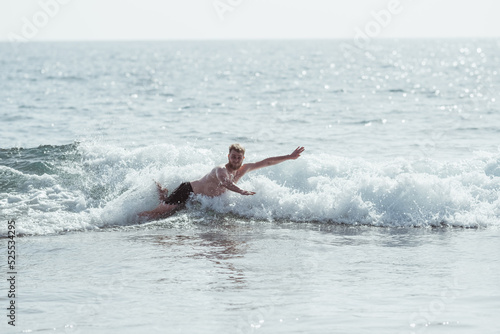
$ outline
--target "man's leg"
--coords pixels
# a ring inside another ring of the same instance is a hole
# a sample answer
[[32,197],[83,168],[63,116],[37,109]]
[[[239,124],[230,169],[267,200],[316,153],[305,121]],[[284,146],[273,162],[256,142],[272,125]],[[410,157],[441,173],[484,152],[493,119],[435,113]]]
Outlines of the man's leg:
[[172,204],[167,204],[163,203],[159,205],[153,210],[149,211],[145,211],[138,214],[141,217],[145,217],[149,219],[154,219],[165,218],[173,214],[178,207],[178,205]]

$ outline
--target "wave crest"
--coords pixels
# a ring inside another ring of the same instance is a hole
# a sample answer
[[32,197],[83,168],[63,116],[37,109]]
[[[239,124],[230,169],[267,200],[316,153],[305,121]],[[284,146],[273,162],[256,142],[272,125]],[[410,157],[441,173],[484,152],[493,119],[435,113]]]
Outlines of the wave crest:
[[[256,171],[245,176],[240,182],[240,187],[257,192],[255,196],[243,196],[233,193],[227,193],[218,198],[195,196],[195,201],[188,206],[188,211],[202,217],[207,211],[235,216],[239,219],[328,223],[359,224],[388,227],[429,226],[500,227],[500,155],[483,153],[465,161],[444,163],[432,160],[413,160],[400,159],[384,162],[377,162],[326,155],[305,155],[299,159]],[[130,150],[98,143],[82,143],[57,147],[47,146],[29,150],[25,156],[16,156],[16,163],[8,157],[11,152],[2,151],[3,159],[0,168],[0,201],[3,216],[16,219],[20,234],[42,234],[138,224],[136,213],[153,208],[158,202],[153,179],[172,189],[182,182],[197,179],[216,165],[224,163],[225,153],[187,146],[159,145]],[[25,168],[34,162],[50,166],[50,173]],[[1,226],[0,235],[5,236],[8,232]],[[264,158],[256,156],[246,159],[254,161]]]

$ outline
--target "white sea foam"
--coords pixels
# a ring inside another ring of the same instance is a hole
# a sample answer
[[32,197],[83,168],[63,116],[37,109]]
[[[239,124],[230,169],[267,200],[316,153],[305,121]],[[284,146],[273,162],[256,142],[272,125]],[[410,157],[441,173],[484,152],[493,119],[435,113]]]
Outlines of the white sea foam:
[[[418,226],[499,227],[500,215],[500,178],[497,174],[500,167],[499,155],[482,153],[469,160],[453,163],[444,163],[431,160],[414,160],[397,159],[387,162],[376,162],[325,155],[312,156],[305,153],[301,158],[250,173],[241,180],[239,187],[257,192],[255,196],[242,196],[235,193],[227,193],[217,199],[196,195],[187,212],[196,212],[197,217],[209,212],[235,215],[241,219],[354,224],[363,224],[389,227]],[[184,181],[197,179],[216,165],[224,163],[225,154],[186,146],[160,145],[129,150],[97,143],[83,143],[78,148],[82,160],[65,162],[54,175],[18,175],[22,180],[22,192],[2,196],[3,215],[18,220],[18,234],[42,234],[87,229],[97,229],[111,226],[138,224],[137,213],[153,208],[159,203],[153,179],[172,189]],[[264,158],[256,155],[253,160]],[[6,235],[5,228],[0,233]]]
[[432,161],[409,162],[401,160],[386,164],[324,156],[322,157],[307,157],[298,164],[291,162],[286,165],[273,167],[275,171],[249,176],[242,186],[257,191],[257,195],[247,198],[232,194],[219,200],[200,199],[204,206],[223,212],[230,212],[249,217],[260,219],[284,219],[298,221],[313,221],[352,224],[365,224],[381,226],[438,226],[442,224],[466,227],[491,226],[498,225],[500,179],[486,174],[484,167],[492,165],[492,158],[483,157],[472,163],[466,163],[462,166],[451,164],[442,164]]

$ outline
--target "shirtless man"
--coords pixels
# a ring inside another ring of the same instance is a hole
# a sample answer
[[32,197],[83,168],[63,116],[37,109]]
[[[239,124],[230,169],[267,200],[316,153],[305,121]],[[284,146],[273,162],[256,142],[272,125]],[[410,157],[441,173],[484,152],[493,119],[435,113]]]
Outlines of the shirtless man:
[[186,203],[192,193],[205,195],[211,197],[219,196],[228,190],[244,195],[254,195],[255,192],[244,190],[240,188],[236,185],[240,178],[248,172],[265,167],[270,166],[289,160],[297,159],[305,149],[304,147],[299,147],[289,155],[268,158],[258,162],[254,163],[243,164],[245,150],[240,144],[232,144],[229,148],[228,163],[214,168],[206,175],[200,179],[195,181],[182,183],[171,195],[167,197],[168,190],[163,188],[157,183],[161,204],[153,210],[140,213],[139,215],[151,219],[165,218],[172,214]]

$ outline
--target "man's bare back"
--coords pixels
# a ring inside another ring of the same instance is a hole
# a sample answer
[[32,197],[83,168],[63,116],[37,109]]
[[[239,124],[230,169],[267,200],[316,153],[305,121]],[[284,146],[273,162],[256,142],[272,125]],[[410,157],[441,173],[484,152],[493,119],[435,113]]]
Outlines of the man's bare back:
[[244,195],[254,195],[255,192],[243,190],[236,185],[240,178],[248,172],[265,167],[271,166],[285,161],[297,159],[305,149],[299,146],[292,154],[288,155],[268,158],[258,162],[254,163],[243,164],[245,149],[238,144],[234,144],[230,146],[228,157],[228,163],[214,168],[207,174],[199,180],[184,183],[178,188],[166,199],[167,190],[158,185],[158,189],[160,194],[160,198],[163,202],[156,209],[140,213],[139,216],[143,216],[151,219],[156,219],[166,217],[174,213],[188,198],[190,193],[199,194],[211,197],[219,196],[228,190]]

